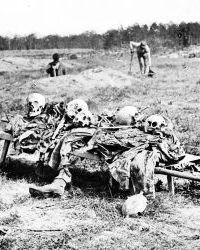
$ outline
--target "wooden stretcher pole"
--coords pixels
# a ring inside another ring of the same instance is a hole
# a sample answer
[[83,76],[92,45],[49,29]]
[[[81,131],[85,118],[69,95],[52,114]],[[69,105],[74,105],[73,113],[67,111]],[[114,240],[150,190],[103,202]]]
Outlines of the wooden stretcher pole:
[[181,178],[197,181],[200,181],[200,176],[196,176],[193,174],[185,172],[180,172],[178,171],[165,169],[160,167],[156,167],[155,169],[155,173],[158,174],[169,175]]

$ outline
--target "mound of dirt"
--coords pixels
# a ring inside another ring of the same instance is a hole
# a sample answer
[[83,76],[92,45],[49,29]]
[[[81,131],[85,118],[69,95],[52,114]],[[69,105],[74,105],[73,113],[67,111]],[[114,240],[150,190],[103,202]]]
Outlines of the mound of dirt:
[[33,91],[38,91],[43,94],[47,96],[51,99],[54,99],[59,96],[64,97],[65,93],[81,91],[82,92],[86,92],[96,87],[118,87],[118,88],[126,86],[131,86],[133,78],[121,72],[108,68],[99,67],[92,69],[86,70],[82,72],[77,75],[69,75],[61,76],[53,78],[46,78],[40,79],[35,81],[27,82],[24,87],[28,92]]

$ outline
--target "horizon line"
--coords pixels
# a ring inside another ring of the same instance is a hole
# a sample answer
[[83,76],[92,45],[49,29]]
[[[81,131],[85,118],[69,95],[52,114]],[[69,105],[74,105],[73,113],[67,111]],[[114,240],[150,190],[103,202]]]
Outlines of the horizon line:
[[102,35],[111,30],[115,30],[126,29],[136,25],[143,26],[147,25],[149,29],[151,25],[155,23],[158,25],[162,24],[163,25],[173,25],[171,24],[179,25],[182,23],[188,24],[189,23],[196,23],[200,24],[200,21],[184,21],[176,22],[170,21],[166,23],[153,21],[153,22],[149,23],[151,24],[135,22],[134,24],[126,26],[121,25],[120,24],[118,28],[110,28],[105,31],[101,32],[99,32],[93,29],[89,30],[86,30],[82,32],[73,33],[65,34],[51,33],[44,35],[46,34],[42,34],[35,32],[34,31],[29,33],[23,34],[15,33],[17,34],[12,33],[8,34],[7,32],[4,34],[0,34],[1,37],[6,38],[11,38],[11,39],[15,37],[26,37],[30,35],[35,35],[37,39],[38,38],[42,38],[50,36],[58,36],[62,37],[71,36],[76,36],[84,34],[88,32],[89,33],[94,33],[98,35]]

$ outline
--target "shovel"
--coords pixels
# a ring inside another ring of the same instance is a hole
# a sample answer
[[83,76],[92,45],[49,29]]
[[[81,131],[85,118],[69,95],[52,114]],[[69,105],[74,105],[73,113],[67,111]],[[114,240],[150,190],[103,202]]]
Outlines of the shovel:
[[131,53],[131,56],[129,68],[128,75],[131,75],[132,73],[132,65],[133,57],[133,53]]
[[149,67],[148,77],[153,77],[156,73],[150,68]]

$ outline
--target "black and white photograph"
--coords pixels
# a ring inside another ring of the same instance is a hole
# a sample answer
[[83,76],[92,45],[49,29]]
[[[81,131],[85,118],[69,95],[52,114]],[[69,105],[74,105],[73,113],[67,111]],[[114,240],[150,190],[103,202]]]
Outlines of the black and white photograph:
[[200,250],[200,0],[7,0],[0,0],[1,5],[0,12],[0,250],[188,250]]

